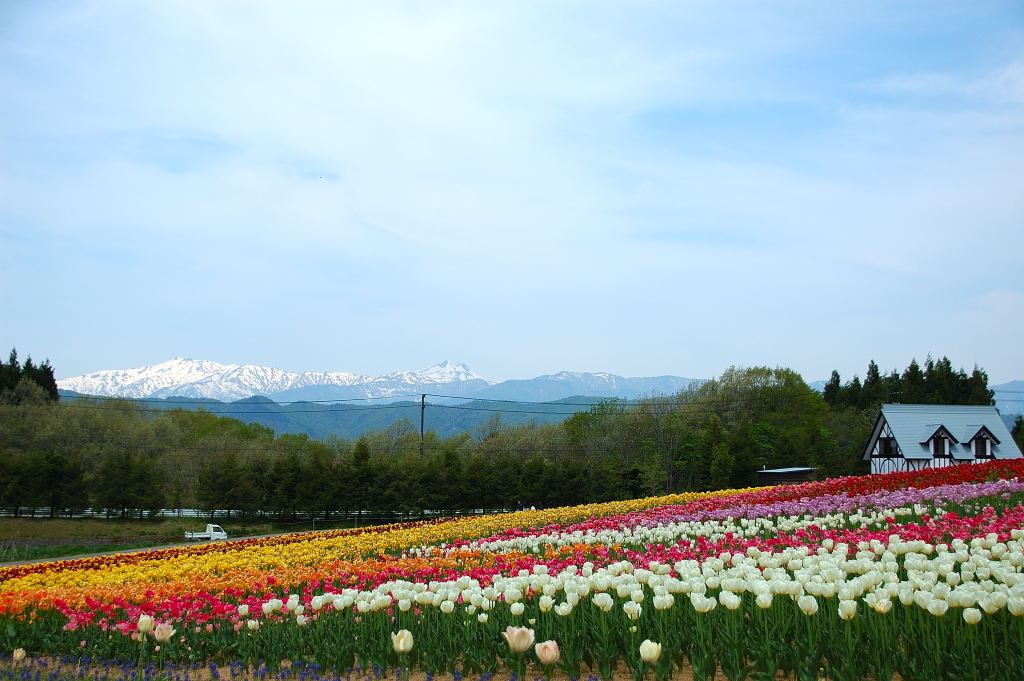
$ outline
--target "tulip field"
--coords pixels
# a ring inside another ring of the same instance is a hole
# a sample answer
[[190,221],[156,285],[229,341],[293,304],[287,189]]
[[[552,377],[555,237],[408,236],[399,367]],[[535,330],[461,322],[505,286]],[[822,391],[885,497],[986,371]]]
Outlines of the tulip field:
[[285,666],[294,679],[348,679],[355,670],[375,670],[376,677],[414,675],[485,678],[608,678],[625,673],[636,679],[900,679],[912,681],[1021,678],[1024,661],[1024,461],[1013,460],[783,486],[686,494],[582,506],[284,536],[0,568],[0,679],[84,678],[194,681],[225,676],[263,679]]

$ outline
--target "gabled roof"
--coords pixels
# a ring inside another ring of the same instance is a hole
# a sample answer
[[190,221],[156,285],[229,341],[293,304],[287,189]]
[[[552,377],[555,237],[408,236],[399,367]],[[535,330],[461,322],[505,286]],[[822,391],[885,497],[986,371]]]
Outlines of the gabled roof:
[[958,441],[962,443],[969,442],[980,436],[985,436],[992,440],[994,444],[1000,444],[1000,438],[990,431],[986,425],[982,424],[969,424],[958,437]]
[[942,424],[938,423],[933,423],[931,424],[926,424],[919,437],[918,442],[924,444],[930,441],[938,435],[945,435],[952,439],[953,443],[959,441],[952,432]]
[[943,428],[951,438],[950,453],[954,459],[961,460],[973,459],[972,441],[979,433],[990,435],[992,440],[992,455],[998,459],[1022,458],[1021,454],[995,406],[927,405],[887,404],[882,406],[872,437],[868,443],[863,456],[865,460],[869,458],[884,425],[888,426],[902,455],[908,459],[931,459],[932,454],[929,440]]

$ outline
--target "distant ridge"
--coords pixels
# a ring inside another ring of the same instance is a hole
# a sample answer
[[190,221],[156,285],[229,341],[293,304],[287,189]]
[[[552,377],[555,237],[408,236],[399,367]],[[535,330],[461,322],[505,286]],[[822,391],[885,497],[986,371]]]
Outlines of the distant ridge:
[[[169,397],[145,399],[127,398],[142,408],[161,410],[181,409],[191,411],[202,409],[218,416],[259,423],[272,428],[276,434],[303,433],[315,438],[325,438],[332,435],[347,438],[355,438],[367,432],[394,428],[396,433],[417,431],[420,414],[420,400],[402,400],[375,402],[328,404],[305,402],[281,404],[262,397],[253,397],[231,402],[223,402],[206,398]],[[491,419],[497,417],[503,426],[560,423],[574,413],[587,410],[602,399],[597,397],[573,396],[563,400],[541,403],[496,402],[484,400],[428,400],[425,412],[425,428],[445,438],[464,432],[473,433]],[[91,396],[61,389],[61,400],[70,403]]]

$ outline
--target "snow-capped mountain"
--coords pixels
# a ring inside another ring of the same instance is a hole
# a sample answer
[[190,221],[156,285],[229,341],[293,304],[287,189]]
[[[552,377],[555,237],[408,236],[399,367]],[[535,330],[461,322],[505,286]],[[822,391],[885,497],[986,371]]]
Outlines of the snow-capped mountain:
[[131,369],[102,371],[58,380],[59,389],[91,395],[148,398],[178,396],[232,401],[259,395],[281,400],[320,399],[346,399],[354,397],[388,397],[426,386],[469,383],[481,387],[490,385],[463,365],[446,361],[419,371],[398,372],[377,378],[345,372],[292,372],[264,366],[224,364],[210,361],[176,358],[156,365]]
[[397,382],[411,385],[430,384],[443,384],[463,381],[484,380],[472,372],[467,366],[445,360],[435,365],[418,371],[404,371],[391,373],[374,380],[381,382]]
[[131,369],[102,371],[58,380],[60,390],[90,395],[138,398],[164,398],[173,396],[214,399],[226,402],[260,396],[279,402],[379,399],[416,399],[422,393],[460,398],[535,401],[552,401],[574,396],[610,397],[632,399],[654,394],[671,395],[689,385],[694,379],[671,376],[628,378],[609,373],[563,372],[524,380],[509,380],[497,383],[483,379],[463,364],[447,361],[416,371],[399,371],[376,377],[343,372],[292,372],[264,366],[224,364],[210,361],[178,358],[155,365]]

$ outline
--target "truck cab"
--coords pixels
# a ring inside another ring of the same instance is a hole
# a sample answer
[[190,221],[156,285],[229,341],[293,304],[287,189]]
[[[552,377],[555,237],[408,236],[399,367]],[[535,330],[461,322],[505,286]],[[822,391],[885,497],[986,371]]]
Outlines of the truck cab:
[[185,532],[185,540],[227,540],[227,533],[219,525],[211,524],[207,524],[204,532]]
[[207,531],[210,535],[211,540],[227,540],[227,533],[218,525],[209,524],[211,525],[207,525]]

